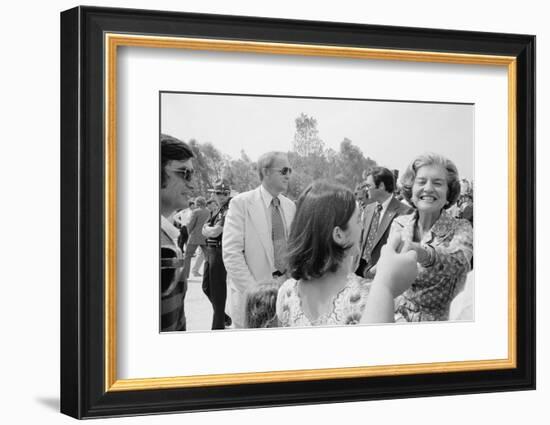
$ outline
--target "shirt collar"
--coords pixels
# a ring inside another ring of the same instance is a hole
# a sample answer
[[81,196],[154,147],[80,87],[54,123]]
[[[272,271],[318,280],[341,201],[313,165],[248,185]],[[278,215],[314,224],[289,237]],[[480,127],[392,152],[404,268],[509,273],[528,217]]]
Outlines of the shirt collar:
[[177,241],[179,236],[180,231],[166,218],[162,215],[161,216],[161,228],[177,245]]
[[265,207],[268,208],[272,205],[271,204],[273,197],[263,186],[264,185],[260,185],[260,193]]

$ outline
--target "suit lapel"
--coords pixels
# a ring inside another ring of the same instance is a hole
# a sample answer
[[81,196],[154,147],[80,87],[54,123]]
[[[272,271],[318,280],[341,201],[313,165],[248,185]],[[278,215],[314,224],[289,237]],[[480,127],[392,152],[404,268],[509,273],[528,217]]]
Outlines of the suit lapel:
[[363,227],[366,233],[367,232],[370,226],[374,212],[374,208],[371,207],[376,204],[370,204],[365,210],[365,212],[363,222]]
[[273,244],[268,225],[262,198],[259,189],[254,192],[252,197],[250,198],[248,212],[250,216],[250,219],[253,224],[268,257],[273,264],[274,259]]
[[397,213],[397,209],[394,201],[396,201],[395,198],[392,198],[385,213],[380,222],[373,247],[377,245],[389,226],[391,222]]

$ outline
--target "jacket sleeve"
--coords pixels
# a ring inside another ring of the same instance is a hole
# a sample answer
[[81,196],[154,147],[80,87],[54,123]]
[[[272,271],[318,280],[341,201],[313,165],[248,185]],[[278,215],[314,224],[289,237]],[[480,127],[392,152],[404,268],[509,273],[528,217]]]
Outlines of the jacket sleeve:
[[246,212],[244,199],[235,198],[230,201],[228,212],[225,219],[225,224],[223,230],[222,244],[223,250],[223,260],[229,279],[239,292],[244,292],[250,287],[257,284],[249,269],[245,257],[245,216]]
[[187,226],[189,234],[191,234],[191,233],[197,224],[198,214],[198,209],[196,210],[194,210],[191,215],[190,220]]

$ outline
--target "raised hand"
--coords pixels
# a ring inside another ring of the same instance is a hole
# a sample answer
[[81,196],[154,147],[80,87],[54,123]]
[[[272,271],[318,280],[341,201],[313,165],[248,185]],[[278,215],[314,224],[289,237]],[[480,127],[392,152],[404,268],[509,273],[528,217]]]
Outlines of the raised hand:
[[417,252],[407,243],[403,244],[399,233],[394,233],[382,249],[380,258],[377,264],[376,275],[372,285],[382,285],[388,288],[393,297],[395,298],[407,289],[416,277],[417,273]]

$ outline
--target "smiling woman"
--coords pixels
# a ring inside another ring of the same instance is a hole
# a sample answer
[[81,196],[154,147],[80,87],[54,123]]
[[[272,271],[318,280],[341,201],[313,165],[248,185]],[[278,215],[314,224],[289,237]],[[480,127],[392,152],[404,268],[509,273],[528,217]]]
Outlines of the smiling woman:
[[410,164],[402,178],[403,195],[413,204],[416,210],[413,214],[399,217],[394,222],[390,234],[400,233],[406,248],[417,252],[419,269],[417,277],[410,288],[396,300],[395,321],[421,321],[448,320],[451,301],[463,289],[473,256],[473,232],[471,224],[466,220],[453,218],[446,210],[455,203],[460,193],[460,184],[457,169],[453,162],[437,154],[426,154],[418,157]]

